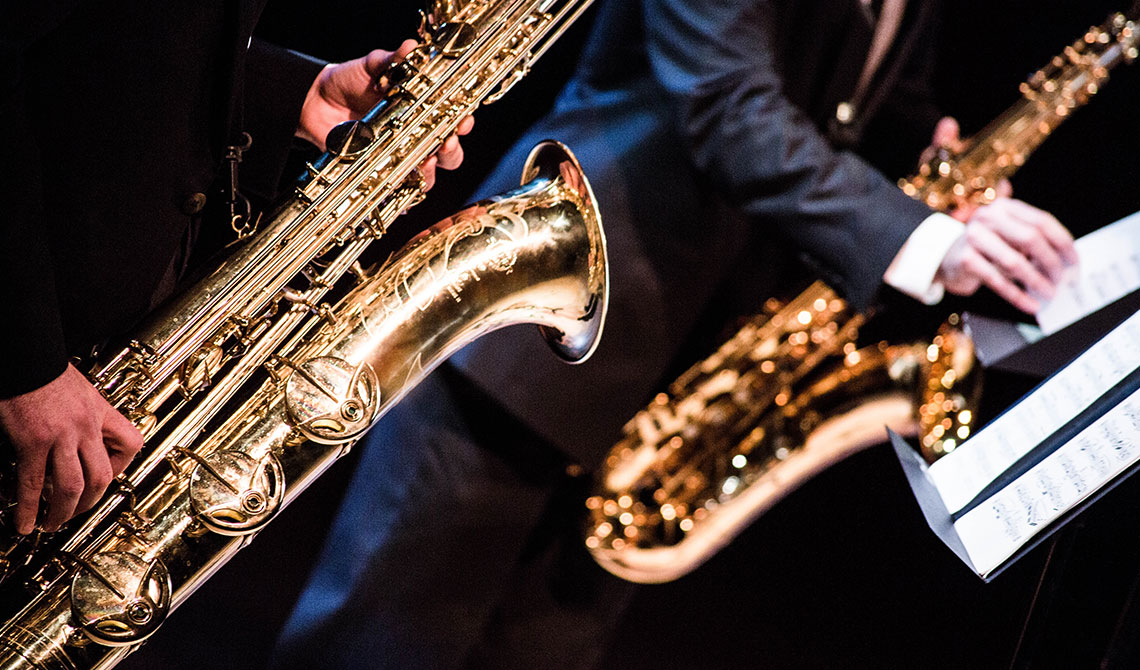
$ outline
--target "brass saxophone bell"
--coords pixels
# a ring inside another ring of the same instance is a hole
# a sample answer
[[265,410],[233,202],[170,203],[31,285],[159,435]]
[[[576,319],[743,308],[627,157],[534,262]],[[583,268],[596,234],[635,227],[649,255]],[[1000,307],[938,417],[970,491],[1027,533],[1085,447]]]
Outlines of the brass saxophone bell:
[[[525,165],[521,187],[472,205],[417,236],[380,268],[359,273],[362,279],[333,306],[314,310],[306,336],[281,349],[242,405],[186,447],[176,447],[168,460],[174,471],[158,479],[152,491],[134,497],[113,523],[117,530],[97,536],[83,550],[67,552],[73,576],[38,592],[37,604],[0,626],[0,668],[90,668],[153,634],[164,620],[219,564],[234,554],[339,457],[403,395],[455,351],[492,330],[516,324],[535,324],[556,355],[569,362],[581,362],[593,352],[603,329],[608,293],[606,248],[595,199],[575,157],[565,146],[548,140],[535,147]],[[64,650],[53,665],[29,665],[22,650],[35,646],[57,647],[62,641],[87,655],[76,663]]]
[[923,452],[931,461],[967,436],[980,393],[980,379],[970,339],[950,322],[931,341],[912,344],[855,346],[864,318],[819,282],[783,306],[774,301],[711,357],[695,365],[627,425],[624,437],[610,451],[593,494],[585,503],[589,514],[585,543],[597,562],[610,573],[633,582],[654,583],[674,580],[701,565],[751,523],[816,474],[885,438],[884,425],[906,436],[922,436]]
[[[592,258],[582,259],[591,269],[587,276],[586,299],[582,313],[571,320],[562,319],[559,325],[539,325],[540,331],[554,352],[568,363],[584,362],[595,350],[600,340],[608,302],[608,265],[598,259],[605,256],[604,236],[598,206],[590,185],[577,159],[565,145],[548,139],[533,148],[524,166],[520,192],[524,194],[541,188],[564,197],[570,196],[580,209],[580,216],[589,220],[585,228],[594,238],[585,250]],[[568,229],[572,222],[565,214],[550,223],[556,229]]]

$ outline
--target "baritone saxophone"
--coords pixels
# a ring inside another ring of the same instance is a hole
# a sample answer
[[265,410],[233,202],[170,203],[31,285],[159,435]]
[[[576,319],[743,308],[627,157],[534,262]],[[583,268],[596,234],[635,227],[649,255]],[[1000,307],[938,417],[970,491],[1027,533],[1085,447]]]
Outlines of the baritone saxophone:
[[[819,472],[884,438],[883,425],[919,440],[922,453],[929,462],[952,450],[971,434],[981,381],[971,342],[952,317],[931,341],[857,347],[858,329],[866,317],[853,311],[827,287],[818,283],[787,303],[775,300],[709,358],[693,366],[631,420],[605,460],[587,504],[586,546],[603,568],[630,581],[650,583],[674,580],[701,565],[763,513]],[[1114,14],[1103,26],[1093,27],[1020,86],[1022,98],[972,138],[960,155],[941,150],[913,176],[898,183],[903,192],[941,211],[986,204],[996,198],[999,181],[1012,175],[1055,128],[1100,90],[1114,66],[1137,59],[1139,2],[1126,13]]]
[[604,238],[591,192],[573,156],[563,146],[549,141],[536,147],[526,167],[527,187],[471,206],[420,234],[382,267],[370,272],[335,305],[312,317],[303,331],[270,357],[252,392],[191,446],[173,446],[147,488],[137,487],[115,517],[48,556],[27,584],[36,592],[0,629],[0,668],[54,670],[109,667],[135,649],[184,600],[341,455],[400,398],[449,355],[488,331],[516,323],[536,323],[557,355],[571,363],[584,360],[597,344],[604,319],[608,286]]
[[[523,187],[472,206],[420,234],[385,264],[366,270],[356,260],[396,217],[423,198],[423,183],[417,168],[476,107],[499,98],[588,6],[591,0],[438,0],[428,9],[421,30],[422,44],[385,74],[390,90],[363,119],[337,126],[328,137],[329,152],[308,166],[295,191],[225,262],[151,316],[128,343],[91,362],[89,378],[102,395],[140,429],[147,441],[142,453],[93,509],[56,532],[16,536],[11,530],[11,497],[0,501],[6,533],[0,541],[0,670],[81,670],[112,667],[154,633],[169,613],[250,540],[413,386],[450,354],[488,331],[515,323],[535,323],[558,356],[569,362],[583,361],[595,347],[605,319],[608,287],[605,241],[594,197],[577,161],[566,147],[551,141],[534,148],[523,170]],[[0,473],[0,484],[14,479],[10,470]]]

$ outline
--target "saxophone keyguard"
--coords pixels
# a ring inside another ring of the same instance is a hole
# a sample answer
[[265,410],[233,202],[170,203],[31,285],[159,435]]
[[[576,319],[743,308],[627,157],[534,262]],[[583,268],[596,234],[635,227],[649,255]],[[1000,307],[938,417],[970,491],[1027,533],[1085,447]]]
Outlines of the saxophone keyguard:
[[79,564],[71,586],[72,613],[76,623],[95,642],[109,646],[125,646],[144,640],[157,630],[170,608],[172,589],[170,576],[162,562],[156,559],[149,562],[131,553],[113,551],[99,553]]
[[354,366],[341,358],[320,355],[296,366],[286,383],[286,405],[294,426],[307,438],[320,444],[338,444],[357,438],[370,427],[380,404],[380,388],[375,372],[366,362]]
[[239,451],[227,450],[214,453],[200,460],[190,476],[189,495],[191,507],[199,520],[214,532],[229,536],[243,535],[257,531],[270,521],[280,507],[286,489],[282,465],[272,452],[259,460]]

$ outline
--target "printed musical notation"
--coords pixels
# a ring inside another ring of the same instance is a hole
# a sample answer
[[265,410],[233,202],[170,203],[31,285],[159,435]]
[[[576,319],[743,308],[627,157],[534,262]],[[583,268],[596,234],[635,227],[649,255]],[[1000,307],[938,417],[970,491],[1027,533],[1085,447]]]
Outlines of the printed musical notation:
[[1124,471],[1140,457],[1140,391],[1136,391],[1021,476],[979,505],[963,515],[953,524],[978,574],[986,575],[1000,565],[1037,533]]
[[[928,467],[896,434],[891,440],[923,512],[935,533],[980,576],[988,580],[1010,564],[1032,539],[1044,537],[1059,528],[1076,510],[1140,462],[1140,391],[1136,377],[1140,368],[1140,315],[1138,311],[960,446]],[[1038,313],[1039,333],[1051,334],[1140,289],[1140,211],[1076,241],[1080,264],[1072,269],[1055,297]]]
[[930,466],[928,474],[938,490],[947,509],[952,513],[959,511],[981,493],[983,489],[1043,440],[1082,412],[1103,393],[1117,384],[1140,365],[1140,312],[1128,319],[1020,402],[954,451]]
[[1140,288],[1140,211],[1076,240],[1075,246],[1080,260],[1078,265],[1068,269],[1053,299],[1044,304],[1037,314],[1037,322],[1045,334],[1051,334]]

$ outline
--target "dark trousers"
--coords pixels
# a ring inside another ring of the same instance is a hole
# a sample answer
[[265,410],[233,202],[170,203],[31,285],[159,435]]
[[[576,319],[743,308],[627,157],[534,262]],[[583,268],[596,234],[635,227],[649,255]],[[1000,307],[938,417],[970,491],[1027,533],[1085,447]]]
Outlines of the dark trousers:
[[628,598],[632,588],[605,573],[588,558],[582,543],[580,515],[582,484],[566,474],[567,464],[557,452],[476,391],[457,373],[445,366],[415,389],[380,422],[359,447],[365,450],[316,567],[281,636],[273,661],[273,668],[589,668],[595,665],[607,634]]

